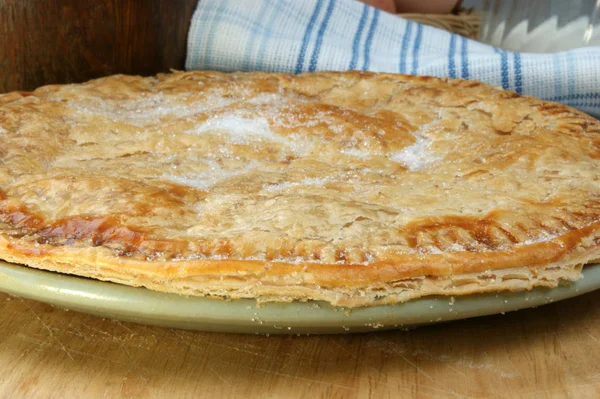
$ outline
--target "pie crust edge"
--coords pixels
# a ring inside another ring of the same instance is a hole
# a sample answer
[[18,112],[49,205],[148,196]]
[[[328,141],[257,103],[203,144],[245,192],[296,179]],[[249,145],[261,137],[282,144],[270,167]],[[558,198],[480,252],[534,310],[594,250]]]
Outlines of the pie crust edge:
[[[485,253],[447,253],[422,257],[418,255],[402,255],[366,265],[330,264],[302,262],[292,264],[275,262],[237,260],[197,260],[181,262],[152,262],[126,257],[117,257],[106,248],[73,248],[39,244],[34,247],[0,236],[0,259],[37,268],[116,282],[133,286],[144,286],[158,291],[229,298],[256,298],[261,301],[324,300],[335,305],[351,307],[395,303],[429,295],[462,295],[503,290],[519,291],[537,286],[555,287],[562,281],[572,281],[580,278],[581,266],[600,258],[600,249],[597,244],[600,234],[600,221],[583,228],[574,230],[546,242],[537,243],[510,250]],[[453,272],[447,267],[449,261],[453,264]]]

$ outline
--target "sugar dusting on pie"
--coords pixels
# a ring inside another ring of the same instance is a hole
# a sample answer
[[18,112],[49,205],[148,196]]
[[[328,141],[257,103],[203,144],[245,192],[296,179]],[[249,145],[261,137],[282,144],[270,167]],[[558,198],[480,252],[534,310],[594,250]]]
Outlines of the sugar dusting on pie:
[[261,301],[321,300],[348,307],[401,302],[426,295],[456,295],[547,286],[579,278],[582,265],[600,258],[600,126],[597,120],[565,106],[507,92],[477,82],[359,72],[294,74],[189,72],[149,77],[113,76],[78,85],[46,86],[33,92],[0,94],[0,259],[40,268],[181,294],[233,298],[255,298]]
[[404,148],[400,151],[391,155],[390,160],[401,163],[404,166],[410,171],[413,171],[425,168],[425,167],[437,159],[429,154],[429,148],[431,144],[430,140],[424,138],[420,136],[416,136],[416,140],[414,144]]

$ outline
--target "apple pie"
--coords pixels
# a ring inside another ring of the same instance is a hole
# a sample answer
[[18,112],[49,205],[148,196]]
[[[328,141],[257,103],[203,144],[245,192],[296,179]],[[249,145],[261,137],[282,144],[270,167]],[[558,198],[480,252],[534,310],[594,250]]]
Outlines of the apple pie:
[[461,295],[504,290],[517,291],[539,286],[550,287],[580,278],[583,265],[600,259],[600,123],[588,115],[563,105],[523,96],[474,81],[356,72],[289,74],[257,73],[178,72],[151,77],[115,75],[81,84],[44,86],[32,92],[0,94],[0,259],[26,266],[178,294],[224,298],[253,298],[261,302],[319,300],[346,307],[399,303],[428,295]]

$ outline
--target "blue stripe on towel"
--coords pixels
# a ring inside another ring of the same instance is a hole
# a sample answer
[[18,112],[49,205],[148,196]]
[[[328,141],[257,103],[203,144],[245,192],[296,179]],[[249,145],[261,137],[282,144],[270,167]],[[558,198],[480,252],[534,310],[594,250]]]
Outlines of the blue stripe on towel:
[[455,56],[456,35],[452,34],[450,34],[450,38],[448,54],[448,71],[449,77],[454,78],[456,78],[456,72],[454,56]]
[[380,12],[380,9],[375,9],[373,15],[372,21],[368,33],[365,44],[364,61],[362,68],[363,70],[367,70],[370,64],[370,52],[374,35],[376,28]]
[[321,0],[317,0],[316,4],[307,26],[305,32],[303,36],[302,43],[296,64],[295,73],[299,73],[302,72],[303,67],[309,40],[323,3]]
[[418,71],[419,61],[419,54],[421,47],[422,33],[423,29],[423,25],[421,24],[417,24],[417,31],[414,43],[413,50],[413,54],[412,67],[411,74],[416,75]]
[[325,16],[317,33],[317,38],[315,46],[310,62],[309,67],[309,71],[312,72],[316,71],[319,56],[323,41],[323,37],[326,31],[328,23],[331,17],[335,4],[336,0],[330,0],[328,6],[326,10]]
[[366,22],[368,16],[369,6],[364,4],[360,20],[358,25],[357,30],[354,36],[351,61],[349,66],[349,70],[355,70],[358,60],[358,54],[359,46],[362,35]]
[[513,53],[514,55],[514,63],[515,85],[515,90],[518,94],[522,94],[522,88],[523,82],[521,64],[521,55],[518,53]]
[[500,66],[501,82],[502,86],[505,90],[509,88],[509,81],[508,76],[509,72],[508,67],[508,57],[506,51],[497,48],[493,48],[495,52],[500,55],[501,67]]
[[468,46],[468,42],[466,38],[462,36],[461,41],[461,61],[462,65],[461,72],[461,76],[464,80],[469,78],[469,67],[468,52],[467,48]]
[[409,44],[411,37],[412,32],[412,28],[414,24],[412,21],[406,21],[406,26],[402,40],[402,43],[400,55],[399,72],[403,74],[406,73],[406,61]]

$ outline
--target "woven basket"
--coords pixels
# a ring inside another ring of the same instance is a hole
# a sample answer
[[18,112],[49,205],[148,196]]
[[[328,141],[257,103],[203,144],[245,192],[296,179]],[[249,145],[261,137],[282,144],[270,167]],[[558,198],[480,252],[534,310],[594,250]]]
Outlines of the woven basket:
[[401,17],[406,19],[452,32],[466,37],[472,39],[477,39],[481,24],[481,16],[473,9],[467,9],[461,8],[451,14],[423,14],[409,13],[397,14]]

